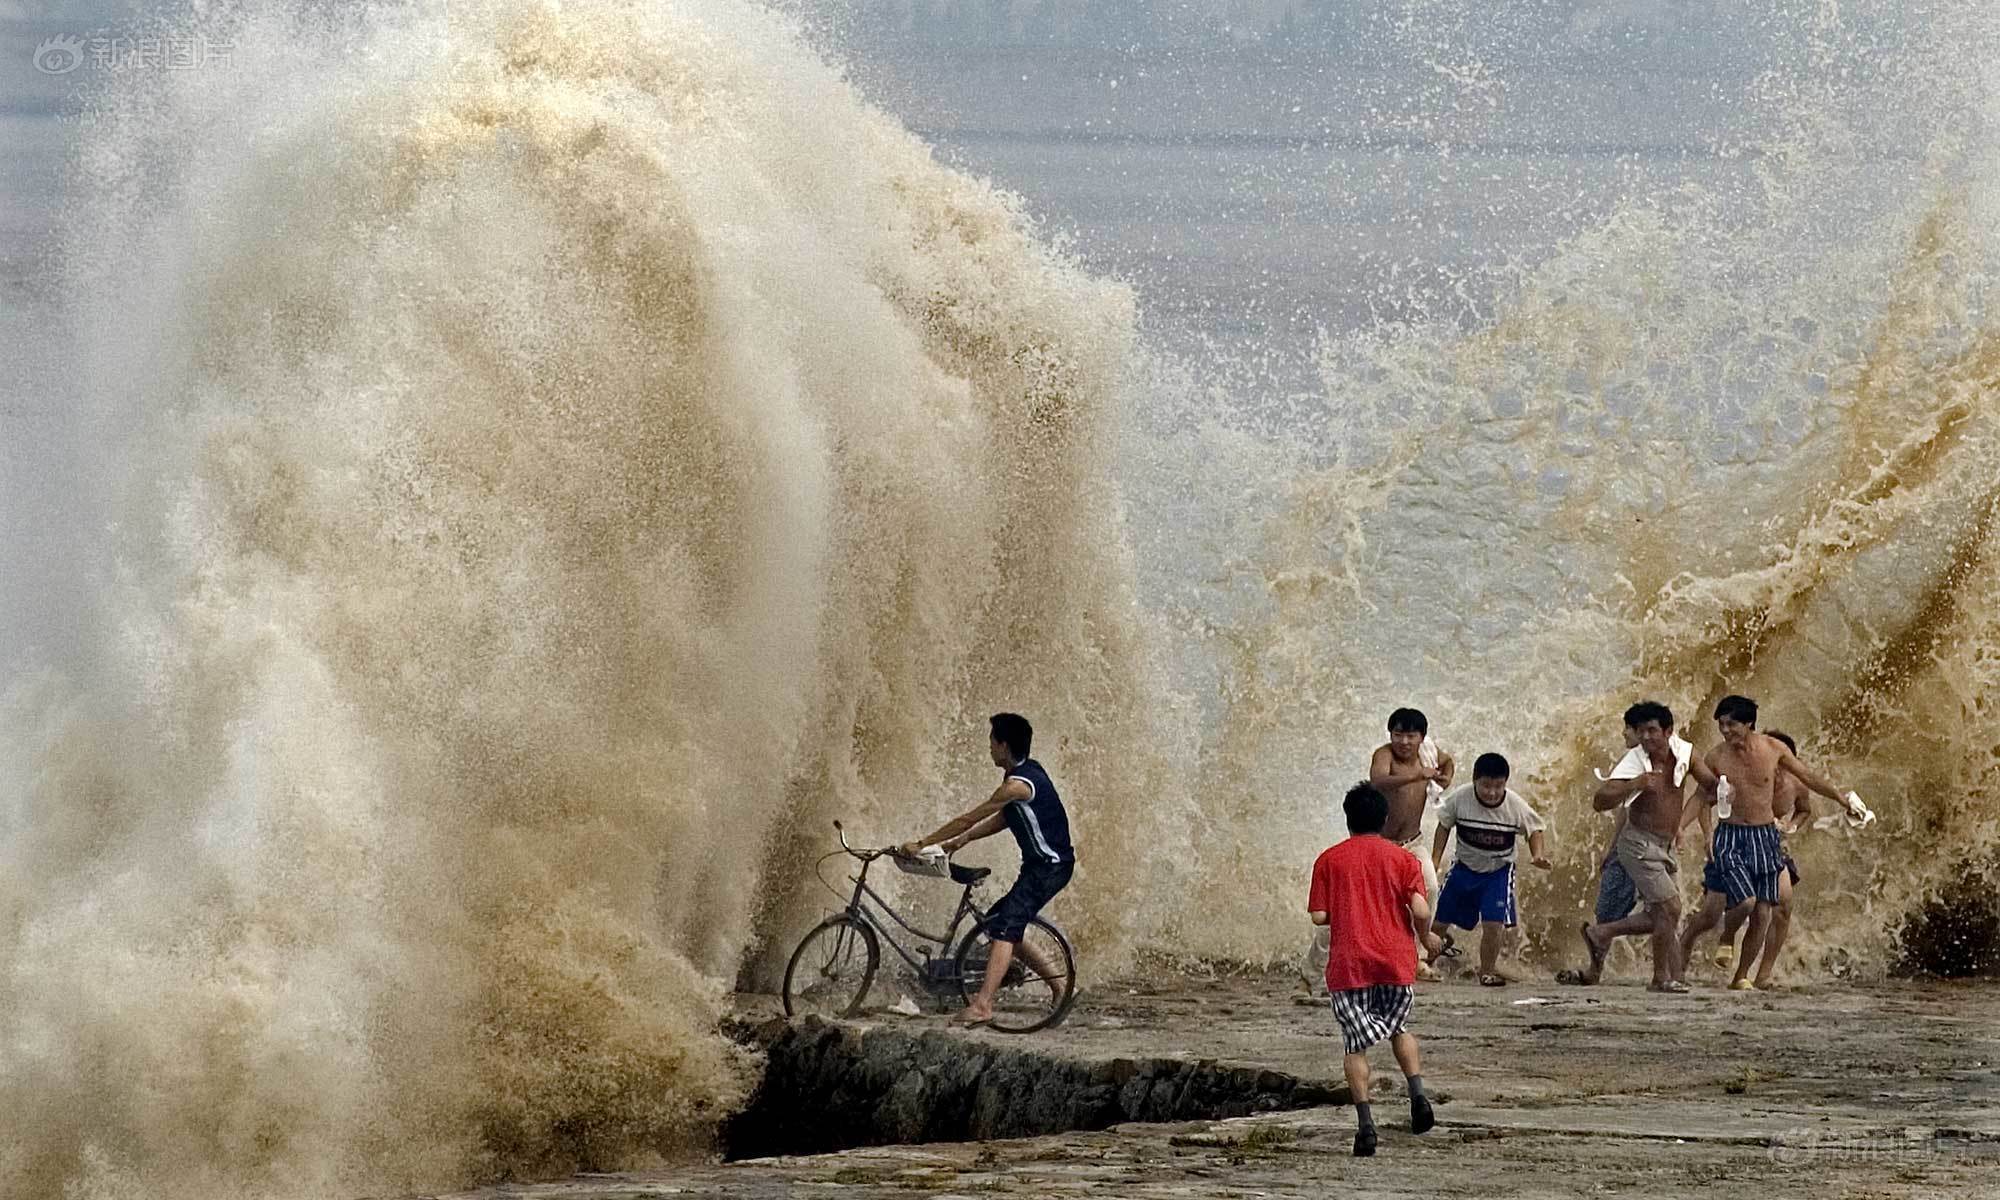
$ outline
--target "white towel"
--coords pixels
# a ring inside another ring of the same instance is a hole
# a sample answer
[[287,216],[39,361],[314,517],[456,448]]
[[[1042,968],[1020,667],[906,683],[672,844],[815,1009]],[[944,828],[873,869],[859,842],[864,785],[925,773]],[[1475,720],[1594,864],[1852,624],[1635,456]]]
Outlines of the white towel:
[[[1634,779],[1652,771],[1652,762],[1643,747],[1633,746],[1608,774],[1599,768],[1595,773],[1600,782],[1623,779]],[[1692,744],[1676,734],[1669,737],[1669,747],[1675,759],[1673,782],[1674,786],[1681,786],[1686,778],[1693,753]],[[1637,798],[1636,794],[1625,802],[1629,804]]]
[[[1420,764],[1426,768],[1436,770],[1440,764],[1440,750],[1435,742],[1427,734],[1419,747],[1418,756]],[[1438,807],[1444,793],[1444,788],[1436,779],[1426,781],[1426,807],[1433,809]]]

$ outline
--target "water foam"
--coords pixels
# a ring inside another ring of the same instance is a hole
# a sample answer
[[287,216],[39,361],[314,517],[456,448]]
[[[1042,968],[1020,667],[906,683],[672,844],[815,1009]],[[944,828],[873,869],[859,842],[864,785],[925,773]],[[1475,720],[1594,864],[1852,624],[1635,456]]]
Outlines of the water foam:
[[[1300,875],[1394,704],[1419,702],[1460,756],[1500,748],[1554,822],[1558,873],[1524,887],[1532,957],[1560,957],[1603,833],[1582,800],[1627,701],[1653,694],[1695,717],[1722,690],[1745,690],[1885,816],[1869,839],[1806,838],[1797,967],[1885,967],[1897,918],[1995,834],[1992,370],[1982,291],[1991,195],[1942,133],[1919,195],[1879,204],[1878,162],[1846,151],[1853,107],[1816,95],[1749,206],[1695,189],[1634,204],[1521,275],[1480,329],[1423,322],[1327,339],[1320,393],[1282,411],[1210,394],[1134,344],[1134,299],[1045,250],[1010,199],[937,164],[769,15],[741,5],[583,2],[386,8],[315,19],[228,13],[238,70],[127,79],[85,126],[86,209],[71,254],[91,430],[120,445],[92,660],[15,686],[6,718],[4,1063],[0,1179],[21,1195],[346,1194],[644,1162],[702,1147],[750,1068],[712,1031],[731,982],[761,983],[822,904],[806,871],[835,815],[872,840],[911,835],[984,788],[983,715],[1002,706],[1031,713],[1074,810],[1084,866],[1060,913],[1097,975],[1138,947],[1277,961],[1300,945]],[[1142,611],[1131,547],[1182,564]],[[1143,428],[1119,421],[1133,391],[1149,394]]]
[[1077,798],[1077,836],[1093,847],[1072,931],[1108,967],[1143,925],[1140,883],[1162,862],[1166,811],[1129,798],[1167,789],[1151,708],[1130,698],[1155,692],[1106,458],[1134,322],[1131,297],[1039,247],[1010,199],[935,163],[923,145],[860,100],[780,19],[747,5],[586,2],[376,8],[332,18],[230,13],[236,70],[129,81],[87,123],[82,182],[96,198],[73,228],[84,391],[124,449],[97,661],[16,691],[9,778],[4,1111],[17,1131],[0,1162],[11,1195],[340,1194],[631,1164],[704,1146],[718,1115],[742,1099],[750,1065],[714,1032],[728,985],[764,980],[825,902],[804,869],[839,815],[865,840],[910,836],[989,787],[984,715],[1018,708],[1052,732],[1038,751]]
[[[1216,556],[1222,586],[1204,600],[1222,656],[1222,710],[1205,765],[1207,792],[1272,798],[1261,813],[1239,812],[1241,874],[1265,878],[1297,859],[1296,847],[1339,836],[1338,792],[1362,772],[1389,708],[1416,703],[1466,768],[1475,753],[1498,749],[1516,763],[1516,784],[1553,819],[1556,873],[1523,879],[1526,956],[1540,966],[1573,957],[1609,821],[1590,813],[1591,772],[1621,752],[1618,714],[1641,697],[1668,700],[1703,744],[1714,744],[1708,709],[1731,690],[1759,697],[1768,724],[1798,735],[1807,758],[1890,813],[1879,833],[1796,838],[1808,878],[1787,972],[1882,972],[1893,962],[1902,916],[1990,860],[1999,826],[1985,685],[2000,629],[1989,602],[1996,416],[1984,267],[1994,259],[1984,182],[1992,150],[1975,115],[1991,109],[1984,76],[1964,69],[1963,45],[1991,43],[1990,13],[1951,13],[1874,73],[1876,91],[1772,80],[1765,89],[1786,121],[1747,195],[1699,187],[1635,198],[1500,289],[1493,318],[1472,329],[1426,320],[1326,338],[1318,409],[1298,423],[1327,437],[1263,439],[1264,478],[1278,481],[1255,542]],[[1287,894],[1230,895],[1202,950],[1281,958],[1296,951]],[[1857,52],[1835,23],[1810,28],[1826,80]],[[1884,163],[1915,158],[1921,165],[1886,187]]]

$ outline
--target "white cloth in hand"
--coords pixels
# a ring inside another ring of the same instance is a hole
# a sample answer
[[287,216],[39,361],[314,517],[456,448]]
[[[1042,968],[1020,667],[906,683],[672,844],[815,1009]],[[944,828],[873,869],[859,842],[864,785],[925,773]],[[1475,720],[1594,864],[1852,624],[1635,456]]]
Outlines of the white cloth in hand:
[[[1437,770],[1440,764],[1440,748],[1427,734],[1419,746],[1418,755],[1420,765],[1428,769]],[[1426,780],[1426,805],[1434,810],[1438,805],[1444,793],[1444,788],[1437,779]]]
[[1877,818],[1855,792],[1851,791],[1846,794],[1845,800],[1847,807],[1844,813],[1827,816],[1814,821],[1813,828],[1817,830],[1829,830],[1844,822],[1851,829],[1857,830],[1864,829],[1873,824]]

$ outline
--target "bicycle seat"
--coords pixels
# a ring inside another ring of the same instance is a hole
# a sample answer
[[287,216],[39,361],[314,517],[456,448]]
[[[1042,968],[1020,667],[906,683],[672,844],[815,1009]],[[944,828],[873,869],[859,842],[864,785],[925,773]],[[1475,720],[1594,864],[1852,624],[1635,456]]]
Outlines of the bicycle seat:
[[976,868],[966,867],[955,863],[950,866],[950,878],[956,883],[968,886],[975,885],[982,881],[991,874],[991,868]]

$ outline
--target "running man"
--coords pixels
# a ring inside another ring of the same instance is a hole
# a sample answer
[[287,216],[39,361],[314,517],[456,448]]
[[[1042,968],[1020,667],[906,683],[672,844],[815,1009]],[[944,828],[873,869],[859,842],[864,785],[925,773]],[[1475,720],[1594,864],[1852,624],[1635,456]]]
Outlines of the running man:
[[1676,847],[1686,805],[1685,781],[1691,772],[1704,789],[1712,785],[1714,776],[1686,741],[1674,735],[1674,717],[1666,705],[1647,700],[1629,707],[1623,719],[1637,743],[1611,772],[1593,795],[1593,807],[1600,812],[1626,807],[1625,823],[1614,844],[1619,861],[1645,906],[1644,912],[1608,923],[1584,925],[1581,932],[1590,955],[1591,975],[1599,975],[1613,940],[1618,936],[1651,934],[1654,970],[1650,991],[1683,994],[1691,990],[1682,980],[1676,935],[1681,913]]
[[1027,718],[1011,712],[990,717],[989,751],[993,763],[1005,772],[1001,784],[986,801],[943,825],[928,836],[898,847],[900,853],[916,857],[924,846],[936,845],[949,852],[1006,828],[1013,833],[1023,860],[1014,886],[988,911],[985,928],[991,943],[987,968],[979,991],[952,1021],[969,1028],[992,1020],[994,998],[1018,948],[1024,962],[1050,986],[1059,1010],[1072,984],[1030,946],[1021,945],[1028,921],[1070,882],[1076,862],[1065,807],[1051,779],[1030,754],[1033,731]]
[[[1802,876],[1783,840],[1811,820],[1810,795],[1799,781],[1789,773],[1780,773],[1774,784],[1773,813],[1780,835],[1780,856],[1784,871],[1779,880],[1779,902],[1773,914],[1754,979],[1754,986],[1761,990],[1771,987],[1775,964],[1789,933],[1793,892]],[[1715,959],[1717,966],[1728,970],[1732,965],[1736,939],[1748,914],[1734,911],[1727,915]],[[1796,743],[1788,734],[1773,728],[1766,733],[1796,755]]]
[[[1424,819],[1427,809],[1450,787],[1455,774],[1455,761],[1429,738],[1427,716],[1413,708],[1399,708],[1390,713],[1387,723],[1389,740],[1372,753],[1368,782],[1386,797],[1389,808],[1382,835],[1411,853],[1418,860],[1429,905],[1434,909],[1440,888],[1435,865],[1424,841]],[[1419,977],[1428,981],[1438,978],[1432,966],[1440,951],[1431,953]]]
[[[1619,861],[1616,850],[1617,842],[1625,827],[1627,808],[1620,807],[1611,836],[1607,841],[1598,865],[1598,888],[1593,915],[1598,926],[1609,926],[1631,915],[1638,908],[1638,896],[1631,879]],[[1565,968],[1558,971],[1554,979],[1558,984],[1592,986],[1600,982],[1606,957],[1593,954],[1585,969]],[[1635,732],[1627,725],[1624,734],[1628,754],[1638,744]]]
[[1851,804],[1833,785],[1804,766],[1782,742],[1756,731],[1757,705],[1747,697],[1729,694],[1719,702],[1713,714],[1723,742],[1709,751],[1705,762],[1716,780],[1704,783],[1704,799],[1714,805],[1719,821],[1704,878],[1703,905],[1680,934],[1682,963],[1698,938],[1721,922],[1726,911],[1748,921],[1730,990],[1755,990],[1749,971],[1759,958],[1780,900],[1779,880],[1787,875],[1776,817],[1777,780],[1781,774],[1790,775],[1807,788],[1850,808]]
[[1432,918],[1419,865],[1382,837],[1390,802],[1375,787],[1363,782],[1347,790],[1343,804],[1350,836],[1322,852],[1313,865],[1307,907],[1312,923],[1329,928],[1331,951],[1325,975],[1332,1011],[1343,1035],[1343,1069],[1358,1120],[1353,1155],[1373,1156],[1378,1143],[1370,1098],[1371,1075],[1366,1051],[1386,1038],[1407,1083],[1413,1133],[1423,1134],[1435,1125],[1435,1116],[1424,1091],[1417,1039],[1405,1027],[1413,1007],[1418,942],[1424,940]]

